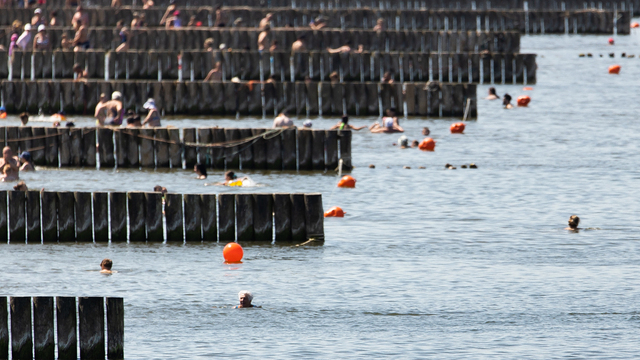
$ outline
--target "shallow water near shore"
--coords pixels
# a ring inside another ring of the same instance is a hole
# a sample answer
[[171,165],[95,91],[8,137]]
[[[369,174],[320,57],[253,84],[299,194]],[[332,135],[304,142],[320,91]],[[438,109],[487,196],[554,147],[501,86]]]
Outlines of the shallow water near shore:
[[[125,355],[127,359],[236,357],[257,358],[360,358],[383,357],[472,359],[489,358],[636,358],[640,324],[640,258],[637,189],[640,184],[638,145],[640,138],[636,96],[640,89],[640,58],[620,58],[621,51],[631,55],[640,44],[637,29],[628,37],[616,37],[616,46],[606,46],[607,36],[529,36],[522,39],[522,52],[538,53],[538,83],[531,92],[520,86],[495,85],[499,94],[532,96],[530,107],[504,111],[498,102],[478,101],[479,120],[467,123],[465,135],[449,135],[448,126],[457,119],[400,119],[409,139],[422,139],[420,129],[428,125],[437,144],[434,154],[392,145],[400,135],[373,135],[364,130],[353,135],[355,189],[336,189],[336,173],[241,171],[260,185],[252,188],[227,188],[202,184],[222,180],[222,171],[213,172],[207,181],[196,180],[188,170],[39,169],[35,174],[21,174],[31,189],[90,191],[150,191],[157,183],[179,193],[258,192],[322,192],[325,209],[339,204],[348,214],[342,219],[325,219],[325,246],[246,245],[243,264],[223,265],[222,243],[157,244],[57,244],[1,245],[0,292],[7,295],[80,296],[122,296],[125,303]],[[271,120],[177,120],[166,123],[177,126],[270,127]],[[260,309],[233,310],[239,290],[251,290]],[[570,215],[579,214],[586,229],[574,234],[563,230]],[[95,271],[104,257],[111,258],[118,273],[108,277]],[[338,120],[314,119],[314,128],[328,128]],[[352,118],[353,125],[370,125],[375,118]],[[607,75],[609,65],[621,64],[620,76]],[[488,85],[478,87],[478,98],[486,96]],[[474,162],[479,169],[460,169],[460,165]],[[593,52],[595,58],[578,58],[579,53]],[[444,170],[445,162],[458,166],[457,170]],[[9,189],[13,184],[0,184],[0,189]],[[89,118],[75,121],[91,125]]]

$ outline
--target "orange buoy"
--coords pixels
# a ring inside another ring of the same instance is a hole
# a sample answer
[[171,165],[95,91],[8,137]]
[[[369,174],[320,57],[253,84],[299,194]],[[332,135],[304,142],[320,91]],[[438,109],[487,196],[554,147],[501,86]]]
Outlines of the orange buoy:
[[614,45],[615,42],[613,38],[609,38],[608,41],[608,42],[610,45]]
[[343,218],[346,213],[341,208],[336,206],[331,208],[327,211],[324,213],[324,217],[338,217]]
[[631,28],[639,28],[640,26],[640,24],[638,22],[634,22],[632,23],[631,24]]
[[459,123],[455,123],[450,126],[450,132],[453,133],[463,133],[465,129],[465,124],[460,122]]
[[229,243],[224,247],[223,252],[223,256],[227,263],[236,263],[241,261],[243,257],[243,249],[239,244],[235,243],[231,242],[233,243]]
[[531,99],[530,97],[525,95],[526,96],[519,96],[517,99],[517,105],[523,107],[525,107],[530,103]]
[[431,138],[425,138],[419,145],[419,149],[425,151],[434,151],[435,149],[436,142]]
[[352,177],[348,175],[344,175],[346,176],[342,177],[338,184],[338,187],[351,188],[355,188],[356,184],[356,180]]
[[621,66],[619,65],[613,65],[609,67],[609,74],[619,74],[620,70],[621,70]]
[[0,112],[0,119],[2,119],[6,118],[7,114],[6,112],[2,112],[1,114]]
[[533,87],[525,87],[524,86],[523,91],[530,91],[534,90]]

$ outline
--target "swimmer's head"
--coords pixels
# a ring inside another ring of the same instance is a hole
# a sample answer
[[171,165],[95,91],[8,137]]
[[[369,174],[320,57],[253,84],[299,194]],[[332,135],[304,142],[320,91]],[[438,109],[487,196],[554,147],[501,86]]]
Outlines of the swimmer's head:
[[247,307],[245,306],[250,306],[253,299],[253,295],[249,291],[245,290],[241,291],[238,293],[239,299],[241,305]]
[[497,95],[495,87],[490,87],[488,91],[489,93],[489,95],[491,95],[495,96],[499,98],[499,96]]
[[31,154],[27,151],[23,152],[19,155],[19,158],[25,160],[23,161],[30,162],[31,160]]
[[225,180],[227,180],[227,181],[236,179],[237,177],[233,171],[227,171],[225,174]]
[[412,148],[417,147],[419,146],[419,142],[416,140],[414,140],[411,145]]
[[428,127],[424,127],[422,130],[422,135],[427,136],[430,134],[430,129]]
[[5,146],[3,149],[3,156],[4,158],[11,157],[13,154],[12,150],[9,146]]
[[503,105],[505,105],[505,106],[510,104],[512,98],[509,94],[505,94],[504,97],[503,101]]
[[23,181],[21,181],[17,183],[18,184],[14,186],[14,190],[17,191],[28,191],[28,188],[25,182]]
[[22,125],[26,125],[28,123],[29,119],[29,114],[26,112],[24,112],[20,114],[20,118]]
[[166,188],[159,185],[157,185],[154,187],[154,191],[156,192],[160,192],[164,194],[168,192],[168,190]]
[[344,124],[348,124],[349,119],[348,116],[343,116],[341,120],[342,123]]
[[111,270],[113,264],[112,260],[108,259],[103,259],[100,265],[102,269]]
[[580,219],[578,216],[574,215],[572,215],[569,220],[568,223],[569,227],[573,229],[575,229],[578,227],[580,220]]
[[202,164],[196,164],[194,167],[194,172],[195,172],[199,175],[207,177],[207,172],[206,167]]
[[409,144],[409,142],[408,138],[404,135],[402,135],[398,140],[398,142],[401,148],[407,148]]

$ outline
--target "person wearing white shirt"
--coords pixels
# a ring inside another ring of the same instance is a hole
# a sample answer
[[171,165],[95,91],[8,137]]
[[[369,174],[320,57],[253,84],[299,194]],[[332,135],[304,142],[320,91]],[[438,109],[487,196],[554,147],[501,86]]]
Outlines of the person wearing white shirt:
[[27,23],[24,27],[24,32],[21,34],[16,43],[23,51],[27,49],[31,42],[31,38],[32,38],[30,31],[31,29],[31,25]]

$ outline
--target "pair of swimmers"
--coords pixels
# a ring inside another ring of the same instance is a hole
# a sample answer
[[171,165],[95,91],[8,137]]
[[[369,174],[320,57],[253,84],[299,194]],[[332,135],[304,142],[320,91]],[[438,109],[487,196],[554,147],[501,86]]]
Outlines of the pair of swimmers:
[[[503,107],[506,109],[512,109],[513,105],[511,103],[512,98],[509,94],[505,94],[503,97]],[[485,98],[488,100],[499,100],[500,98],[497,94],[496,90],[494,87],[490,87],[489,90],[489,95]]]
[[[248,177],[244,177],[240,179],[237,176],[233,171],[227,171],[225,174],[225,179],[223,182],[219,182],[211,184],[205,184],[208,185],[214,185],[233,186],[237,186],[242,185],[243,182],[250,179]],[[196,164],[194,167],[194,171],[197,175],[196,179],[203,180],[207,178],[207,172],[206,167],[202,164]]]

